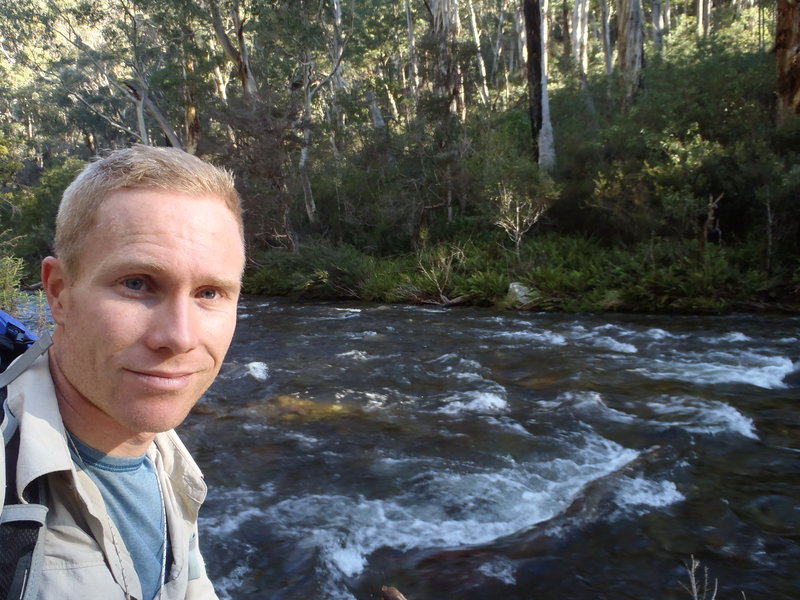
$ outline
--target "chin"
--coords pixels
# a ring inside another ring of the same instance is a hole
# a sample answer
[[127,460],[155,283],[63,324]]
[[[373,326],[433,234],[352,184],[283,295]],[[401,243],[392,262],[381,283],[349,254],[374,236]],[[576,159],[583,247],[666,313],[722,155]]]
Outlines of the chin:
[[175,428],[181,424],[186,417],[191,407],[191,405],[182,410],[176,411],[174,405],[171,410],[163,411],[155,410],[151,408],[136,414],[128,415],[127,421],[129,430],[141,433],[161,433]]

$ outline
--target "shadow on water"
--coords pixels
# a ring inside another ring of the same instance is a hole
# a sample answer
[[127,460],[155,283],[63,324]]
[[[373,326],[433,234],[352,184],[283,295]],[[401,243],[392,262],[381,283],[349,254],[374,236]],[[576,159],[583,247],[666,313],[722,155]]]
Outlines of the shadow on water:
[[382,584],[397,585],[409,600],[452,598],[507,599],[688,598],[686,564],[694,555],[721,585],[717,598],[796,598],[800,589],[800,417],[797,389],[785,385],[800,339],[800,320],[791,318],[552,315],[369,305],[301,304],[251,297],[242,302],[240,325],[221,374],[181,430],[211,488],[201,518],[204,553],[221,599],[378,598]]

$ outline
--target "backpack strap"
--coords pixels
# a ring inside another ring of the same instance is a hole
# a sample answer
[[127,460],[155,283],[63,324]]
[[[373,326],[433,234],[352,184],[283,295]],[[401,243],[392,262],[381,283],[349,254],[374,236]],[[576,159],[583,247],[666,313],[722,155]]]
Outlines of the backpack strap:
[[0,375],[0,388],[4,388],[35,362],[36,359],[43,354],[49,348],[52,343],[52,339],[49,332],[44,332],[25,352],[6,368]]
[[[3,419],[1,427],[4,446],[5,490],[0,517],[0,600],[36,600],[43,565],[46,516],[47,512],[45,483],[41,477],[22,491],[25,501],[20,503],[16,483],[17,462],[19,454],[18,420],[8,408],[8,401],[3,401]],[[0,389],[5,397],[5,387],[16,378],[47,350],[51,343],[50,335],[46,332],[0,375]]]
[[[45,486],[42,478],[38,479],[22,493],[29,503],[18,503],[16,484],[16,466],[19,450],[19,435],[15,430],[5,447],[6,489],[3,509],[0,515],[0,598],[7,600],[36,600],[44,560],[44,540],[46,533],[45,521],[48,510],[45,497]],[[16,422],[8,428],[16,430]],[[6,417],[11,416],[10,412],[6,409]],[[7,419],[2,423],[7,426]]]

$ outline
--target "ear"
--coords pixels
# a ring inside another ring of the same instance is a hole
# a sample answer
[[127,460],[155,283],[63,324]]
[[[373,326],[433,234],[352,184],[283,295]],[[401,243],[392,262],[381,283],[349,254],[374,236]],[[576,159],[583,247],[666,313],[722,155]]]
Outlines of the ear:
[[57,325],[63,325],[63,317],[65,310],[64,303],[66,299],[64,292],[69,288],[62,263],[56,258],[52,256],[48,256],[43,261],[41,267],[41,277],[43,289],[46,295],[52,317],[54,321]]

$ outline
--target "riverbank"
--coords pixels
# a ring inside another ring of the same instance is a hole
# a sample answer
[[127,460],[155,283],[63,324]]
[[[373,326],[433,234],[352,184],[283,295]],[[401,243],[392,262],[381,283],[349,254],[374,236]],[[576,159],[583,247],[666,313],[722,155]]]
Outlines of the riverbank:
[[714,314],[745,312],[800,314],[800,270],[759,268],[758,259],[747,246],[724,247],[655,239],[632,247],[610,247],[591,239],[547,234],[531,237],[521,248],[519,257],[498,239],[435,245],[397,256],[373,256],[347,245],[335,246],[325,244],[304,246],[294,253],[274,249],[256,256],[245,278],[245,292],[307,300],[335,300],[348,299],[394,303],[484,306],[558,312],[628,312]]

